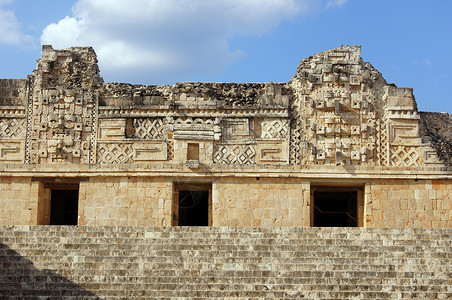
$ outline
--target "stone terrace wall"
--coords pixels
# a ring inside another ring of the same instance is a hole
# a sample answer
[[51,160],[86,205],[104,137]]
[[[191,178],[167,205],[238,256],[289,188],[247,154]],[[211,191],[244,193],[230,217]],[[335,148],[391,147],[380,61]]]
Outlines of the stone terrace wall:
[[[1,204],[0,209],[0,224],[8,224],[12,225],[27,224],[36,224],[37,206],[37,202],[33,203],[30,199],[37,199],[39,198],[37,185],[34,187],[30,177],[26,178],[18,177],[0,177]],[[38,185],[38,182],[34,183]]]
[[396,227],[400,228],[407,227],[439,228],[443,227],[448,228],[452,228],[452,180],[373,180],[368,186],[366,197],[366,226],[373,227]]
[[79,210],[80,214],[79,225],[98,225],[102,226],[114,224],[124,226],[158,226],[171,225],[171,207],[173,195],[172,194],[173,189],[172,182],[168,181],[164,178],[160,177],[95,177],[86,182],[82,182],[80,188],[79,202],[80,204]]
[[75,299],[147,299],[151,298],[204,299],[211,298],[270,299],[449,299],[452,295],[452,229],[306,228],[266,228],[204,227],[118,227],[4,226],[0,228],[0,295],[5,299],[34,299],[38,298],[55,299],[71,296]]
[[310,226],[309,213],[310,194],[309,190],[310,186],[309,182],[300,179],[286,178],[223,178],[215,183],[213,195],[213,226]]

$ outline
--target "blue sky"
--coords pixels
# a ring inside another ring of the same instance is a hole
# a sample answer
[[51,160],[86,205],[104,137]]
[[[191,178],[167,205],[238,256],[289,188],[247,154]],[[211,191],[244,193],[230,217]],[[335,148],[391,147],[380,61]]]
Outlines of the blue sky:
[[74,46],[94,46],[98,55],[101,73],[105,81],[113,81],[148,84],[171,84],[181,81],[251,82],[287,82],[293,76],[300,60],[316,53],[343,45],[361,44],[363,60],[369,62],[381,72],[386,80],[400,87],[413,87],[419,110],[452,113],[452,104],[448,90],[450,83],[448,72],[452,69],[452,1],[446,0],[421,1],[415,0],[380,0],[376,1],[356,0],[153,0],[0,0],[0,78],[25,78],[35,67],[36,61],[41,55],[41,43],[53,44],[55,48]]

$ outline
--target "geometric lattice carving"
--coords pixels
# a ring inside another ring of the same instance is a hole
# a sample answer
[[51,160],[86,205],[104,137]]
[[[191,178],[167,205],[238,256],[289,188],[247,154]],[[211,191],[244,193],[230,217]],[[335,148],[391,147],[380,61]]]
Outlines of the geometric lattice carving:
[[118,164],[131,162],[131,159],[133,155],[133,150],[131,144],[118,144],[113,143],[109,144],[98,144],[97,151],[97,163],[114,164]]
[[225,164],[254,164],[255,162],[256,151],[253,145],[219,145],[216,150],[214,156],[214,163]]
[[25,137],[26,129],[26,119],[7,118],[3,118],[1,119],[0,120],[0,137],[5,138],[20,138]]
[[164,133],[163,118],[137,118],[133,120],[133,125],[135,129],[135,137],[141,139],[156,140],[160,140],[164,139]]
[[380,131],[380,147],[379,151],[380,155],[380,165],[383,166],[387,166],[391,163],[388,160],[388,154],[389,150],[388,143],[389,139],[388,130],[385,120],[381,122]]
[[389,137],[386,122],[386,118],[382,118],[381,120],[376,120],[376,156],[378,165],[383,166],[388,166],[390,162],[388,160],[388,151],[389,153],[388,145]]
[[95,155],[96,151],[97,140],[97,136],[96,134],[98,126],[98,101],[91,101],[92,103],[93,108],[91,111],[91,120],[88,121],[86,125],[90,126],[91,127],[91,131],[90,135],[89,140],[88,142],[82,142],[82,149],[81,147],[82,152],[88,152],[89,154],[89,159],[88,157],[89,164],[93,164],[97,162],[96,161],[97,156]]
[[394,146],[390,148],[391,158],[391,164],[395,166],[405,166],[409,167],[414,166],[419,166],[420,164],[420,160],[419,147],[399,146]]
[[301,152],[300,154],[301,148],[301,123],[299,119],[297,117],[297,119],[291,121],[290,140],[290,148],[289,161],[291,165],[298,165],[302,162],[300,160]]
[[261,124],[262,130],[261,134],[261,138],[272,139],[281,139],[287,137],[289,130],[288,126],[288,122],[289,121],[285,120],[275,119],[277,120],[263,120]]
[[171,140],[167,142],[167,159],[169,160],[173,160],[174,158],[174,142],[175,141]]

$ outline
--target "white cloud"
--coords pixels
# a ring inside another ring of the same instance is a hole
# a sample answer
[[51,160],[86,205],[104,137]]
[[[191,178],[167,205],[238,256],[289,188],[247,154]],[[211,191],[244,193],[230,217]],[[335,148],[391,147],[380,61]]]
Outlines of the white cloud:
[[339,7],[345,4],[348,0],[329,0],[327,3],[326,8]]
[[130,1],[116,0],[79,0],[73,8],[73,16],[62,19],[57,23],[50,24],[43,31],[41,38],[42,44],[52,44],[56,49],[74,46],[93,46],[97,53],[102,74],[107,81],[126,81],[154,83],[181,80],[191,74],[204,74],[217,72],[243,55],[241,51],[230,51],[228,40],[236,35],[261,35],[276,27],[281,21],[293,19],[300,14],[318,6],[317,0],[147,0],[134,0],[132,5]]
[[0,0],[0,6],[2,6],[6,4],[9,4],[13,1],[11,0]]
[[12,2],[12,0],[0,0],[0,44],[13,45],[22,45],[30,43],[32,41],[32,37],[22,33],[20,28],[20,24],[15,15],[13,11],[9,10],[3,8],[3,6]]
[[430,58],[426,58],[425,57],[424,62],[427,66],[432,66],[433,64],[432,60],[428,59]]

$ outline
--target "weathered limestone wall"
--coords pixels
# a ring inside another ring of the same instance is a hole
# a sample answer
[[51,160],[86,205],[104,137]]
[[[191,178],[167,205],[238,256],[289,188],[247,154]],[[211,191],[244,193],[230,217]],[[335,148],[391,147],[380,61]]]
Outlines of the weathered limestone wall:
[[80,184],[79,201],[79,225],[85,225],[108,226],[114,225],[125,226],[171,226],[171,213],[173,194],[173,183],[164,178],[151,177],[94,177],[89,180]]
[[[292,178],[238,177],[234,178],[222,177],[212,181],[212,197],[211,226],[261,226],[266,227],[311,226],[312,197],[310,197],[311,185],[317,186],[319,182],[313,179]],[[110,177],[102,176],[79,182],[79,214],[78,225],[103,226],[172,226],[173,205],[176,198],[174,192],[175,186],[192,182],[199,183],[199,179],[193,178],[179,179],[168,177]],[[362,186],[364,193],[363,206],[358,205],[358,226],[371,227],[430,228],[452,228],[452,180],[375,180],[357,183],[353,186]],[[30,177],[1,177],[0,182],[0,225],[20,225],[49,224],[50,214],[50,190],[39,180],[32,181]],[[328,181],[322,186],[334,186],[341,183]]]
[[309,191],[309,182],[298,179],[284,178],[223,178],[214,184],[213,213],[213,226],[310,226],[309,220],[310,216],[309,205],[310,198]]
[[37,297],[61,299],[71,296],[78,299],[154,299],[158,298],[197,299],[441,299],[449,299],[452,292],[451,277],[452,229],[335,228],[191,227],[110,227],[88,226],[73,227],[67,226],[1,226],[0,231],[0,295],[4,298],[36,299]]
[[12,225],[16,224],[20,225],[31,224],[36,224],[37,205],[38,193],[38,182],[34,183],[31,182],[31,178],[15,177],[0,177],[0,225]]
[[367,214],[366,217],[368,227],[399,227],[404,228],[408,227],[439,228],[452,228],[452,180],[421,180],[417,181],[411,180],[374,180],[369,185],[366,195]]

